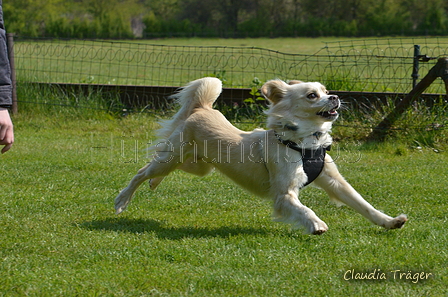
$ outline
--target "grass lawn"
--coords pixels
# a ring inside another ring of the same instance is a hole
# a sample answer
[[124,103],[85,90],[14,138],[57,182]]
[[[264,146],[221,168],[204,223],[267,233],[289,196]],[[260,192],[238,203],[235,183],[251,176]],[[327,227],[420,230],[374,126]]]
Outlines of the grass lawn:
[[[340,150],[334,149],[341,172],[363,196],[377,208],[391,215],[406,213],[410,219],[402,230],[387,231],[372,225],[351,209],[332,205],[324,193],[314,188],[307,188],[301,194],[301,201],[312,208],[329,226],[329,231],[321,236],[304,235],[283,224],[271,222],[271,203],[246,193],[216,173],[202,179],[176,171],[153,192],[144,184],[125,213],[119,216],[114,215],[113,199],[147,160],[144,149],[152,139],[155,126],[153,119],[143,115],[135,115],[122,119],[51,115],[46,117],[24,114],[15,118],[16,142],[11,151],[0,157],[2,188],[0,218],[0,296],[445,296],[447,292],[448,273],[447,196],[448,189],[447,176],[448,157],[446,152],[436,153],[431,149],[409,150],[396,155],[393,144],[377,146],[350,146],[339,143]],[[355,280],[357,273],[387,279]],[[422,271],[426,279],[419,278]]]

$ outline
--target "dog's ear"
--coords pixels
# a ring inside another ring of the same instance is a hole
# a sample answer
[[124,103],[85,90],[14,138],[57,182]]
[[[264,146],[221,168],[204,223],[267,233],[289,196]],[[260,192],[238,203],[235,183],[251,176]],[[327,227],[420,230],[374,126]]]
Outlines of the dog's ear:
[[289,85],[293,85],[303,83],[302,81],[296,80],[292,80],[288,82]]
[[267,82],[261,87],[261,91],[264,97],[272,102],[272,103],[277,104],[284,96],[286,92],[286,90],[287,84],[284,82],[280,80],[272,80]]

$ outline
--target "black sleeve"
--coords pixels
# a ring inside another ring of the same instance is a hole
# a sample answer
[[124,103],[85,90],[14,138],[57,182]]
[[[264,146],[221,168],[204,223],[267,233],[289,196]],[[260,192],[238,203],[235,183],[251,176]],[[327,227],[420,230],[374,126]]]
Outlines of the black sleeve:
[[0,0],[0,107],[10,107],[12,104],[12,92],[11,71],[7,53],[6,36],[6,32],[4,27],[3,16],[2,4],[2,0]]

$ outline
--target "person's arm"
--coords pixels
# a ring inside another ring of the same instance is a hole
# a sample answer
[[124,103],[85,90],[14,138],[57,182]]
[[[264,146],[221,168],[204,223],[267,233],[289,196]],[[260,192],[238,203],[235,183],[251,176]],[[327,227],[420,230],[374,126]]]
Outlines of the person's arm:
[[8,58],[6,42],[6,34],[3,19],[2,0],[0,0],[0,145],[4,145],[0,153],[4,153],[10,149],[14,141],[13,125],[7,108],[10,108],[12,104],[12,92],[11,71],[9,62]]
[[2,0],[0,0],[0,107],[9,108],[12,104],[12,92],[11,71],[9,62],[8,58],[6,40],[6,33],[4,25],[3,16],[2,4]]

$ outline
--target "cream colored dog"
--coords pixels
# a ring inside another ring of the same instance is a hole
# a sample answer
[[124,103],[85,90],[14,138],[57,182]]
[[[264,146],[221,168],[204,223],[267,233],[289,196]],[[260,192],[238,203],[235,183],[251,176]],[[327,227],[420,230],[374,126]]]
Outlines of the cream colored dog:
[[115,199],[115,208],[118,215],[127,207],[137,187],[150,178],[151,189],[155,189],[165,176],[177,168],[189,173],[204,176],[216,168],[242,187],[259,196],[273,199],[274,215],[276,220],[290,223],[297,227],[303,227],[310,234],[321,234],[328,230],[327,226],[312,210],[301,203],[298,198],[299,189],[313,181],[315,185],[325,190],[333,201],[350,206],[372,222],[387,229],[401,228],[407,220],[405,214],[393,218],[378,211],[367,202],[344,180],[330,156],[325,153],[333,141],[329,133],[333,122],[338,116],[337,110],[340,105],[339,97],[329,94],[324,86],[317,82],[309,83],[293,81],[288,84],[280,80],[270,80],[261,87],[262,94],[272,103],[267,113],[269,130],[257,129],[251,132],[245,132],[236,128],[217,110],[213,109],[212,105],[222,91],[222,85],[220,79],[208,77],[191,82],[176,95],[181,107],[172,120],[166,121],[158,132],[160,142],[151,148],[155,151],[153,160],[140,170],[130,183]]

